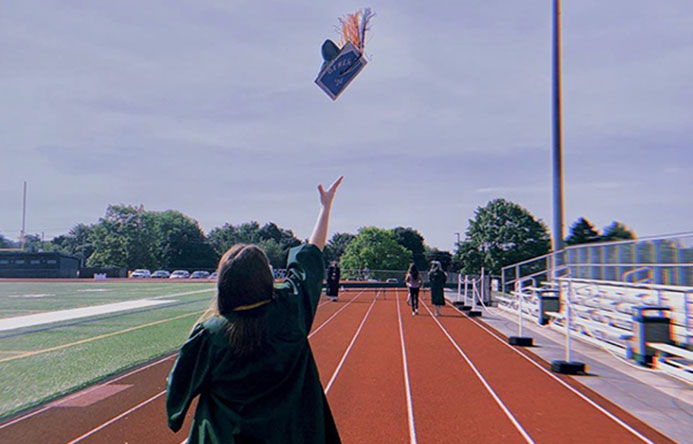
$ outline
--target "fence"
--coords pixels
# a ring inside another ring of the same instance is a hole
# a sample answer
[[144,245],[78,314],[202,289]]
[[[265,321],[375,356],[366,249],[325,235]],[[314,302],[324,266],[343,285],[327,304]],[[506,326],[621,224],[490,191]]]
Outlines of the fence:
[[[363,269],[359,270],[355,269],[341,269],[340,280],[348,283],[349,281],[358,282],[400,284],[404,285],[406,274],[406,270],[375,270]],[[453,272],[446,272],[447,276],[446,286],[456,288],[458,280],[458,274]],[[286,278],[287,269],[274,269],[274,275],[276,279]],[[419,271],[425,285],[429,282],[428,275],[428,271]]]
[[693,232],[664,236],[652,237],[613,242],[585,244],[568,247],[562,250],[502,268],[502,291],[510,294],[516,281],[532,277],[539,283],[551,280],[553,271],[565,266],[572,278],[606,281],[642,283],[688,287],[693,286]]

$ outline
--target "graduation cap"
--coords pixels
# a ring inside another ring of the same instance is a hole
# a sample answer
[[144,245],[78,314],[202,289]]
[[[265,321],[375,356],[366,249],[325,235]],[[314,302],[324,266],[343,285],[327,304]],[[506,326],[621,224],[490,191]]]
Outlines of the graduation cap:
[[367,62],[363,54],[365,43],[365,36],[371,18],[375,15],[368,7],[339,19],[341,35],[341,47],[328,39],[322,44],[322,54],[324,61],[315,83],[333,100],[337,98],[364,68]]

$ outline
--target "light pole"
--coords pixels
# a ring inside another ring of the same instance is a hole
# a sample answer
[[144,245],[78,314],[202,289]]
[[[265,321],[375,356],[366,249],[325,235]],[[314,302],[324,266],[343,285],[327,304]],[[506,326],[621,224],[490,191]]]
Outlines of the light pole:
[[553,152],[553,251],[559,251],[564,247],[563,240],[564,234],[563,211],[563,176],[562,153],[563,140],[562,127],[562,102],[561,71],[561,9],[560,0],[553,0]]

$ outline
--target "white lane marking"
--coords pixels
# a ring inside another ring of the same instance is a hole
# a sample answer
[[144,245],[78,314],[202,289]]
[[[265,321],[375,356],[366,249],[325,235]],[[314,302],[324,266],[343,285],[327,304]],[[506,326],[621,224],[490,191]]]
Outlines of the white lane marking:
[[141,299],[139,300],[129,301],[107,304],[85,307],[53,311],[29,315],[0,319],[0,331],[5,331],[51,323],[88,317],[99,315],[148,307],[169,303],[174,301],[166,300],[162,300]]
[[349,345],[343,355],[339,363],[327,385],[324,391],[325,394],[327,394],[332,386],[342,367],[348,355],[361,331],[378,297],[377,292],[374,298],[360,325],[354,335]]
[[438,319],[433,314],[426,303],[422,303],[423,307],[427,310],[430,316],[438,325],[452,344],[467,363],[492,397],[515,427],[521,434],[528,443],[535,443],[532,439],[493,390],[488,383],[468,357],[461,349]]
[[168,356],[133,370],[118,377],[98,385],[93,386],[85,390],[81,391],[55,403],[53,403],[40,409],[17,418],[4,424],[0,425],[0,430],[7,427],[49,410],[51,408],[58,406],[62,403],[75,399],[92,391],[125,378],[170,359],[174,358],[176,356]]
[[397,301],[398,319],[401,345],[403,368],[407,401],[407,407],[410,439],[410,443],[417,444],[417,440],[414,419],[413,406],[408,368],[406,350],[403,330],[402,321],[402,317],[398,292],[396,289],[395,293],[395,297]]
[[[649,439],[636,430],[595,402],[562,380],[529,357],[510,345],[503,339],[498,336],[475,319],[468,317],[471,320],[478,326],[484,330],[493,337],[524,358],[557,381],[601,412],[645,442],[652,444],[655,444]],[[453,304],[449,304],[457,311],[466,316],[465,313],[456,308]]]
[[342,311],[364,292],[365,291],[361,291],[355,296],[346,304],[336,312],[329,318],[321,324],[321,325],[308,335],[308,339],[309,339],[313,336],[319,331],[326,325],[330,322]]
[[133,412],[138,409],[156,399],[157,399],[167,392],[164,390],[139,404],[126,411],[106,422],[84,434],[66,444],[73,444],[78,442],[92,435],[102,429]]

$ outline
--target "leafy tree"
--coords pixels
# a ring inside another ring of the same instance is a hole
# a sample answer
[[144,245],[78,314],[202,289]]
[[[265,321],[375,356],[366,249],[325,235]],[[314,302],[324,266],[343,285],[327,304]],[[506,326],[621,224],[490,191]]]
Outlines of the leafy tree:
[[427,260],[425,256],[424,237],[417,231],[410,227],[405,228],[403,227],[397,227],[392,230],[395,240],[401,245],[412,253],[413,261],[420,270],[423,270],[427,268]]
[[566,245],[575,245],[596,242],[600,241],[600,234],[588,220],[581,216],[570,228],[570,233],[566,240]]
[[297,239],[291,230],[282,229],[272,222],[268,223],[261,227],[256,221],[252,221],[235,226],[228,223],[221,227],[214,228],[210,233],[208,237],[209,243],[219,256],[221,255],[232,246],[239,243],[251,244],[255,244],[261,247],[268,256],[273,267],[278,268],[282,268],[286,266],[286,262],[289,249],[295,246],[300,245],[301,241]]
[[355,238],[350,242],[341,258],[341,265],[344,270],[355,270],[362,269],[366,267],[372,270],[405,270],[412,260],[412,256],[411,252],[397,243],[391,230],[386,230],[374,227],[365,227],[360,229]]
[[208,236],[209,243],[220,256],[232,246],[239,243],[256,244],[261,240],[259,233],[260,227],[256,220],[236,226],[232,224],[228,223],[221,227],[217,227],[211,230]]
[[0,232],[0,248],[13,248],[13,246],[12,242],[3,235]]
[[451,253],[447,251],[443,251],[435,248],[426,247],[425,254],[425,259],[429,264],[433,261],[437,261],[441,263],[443,270],[451,270],[452,260],[453,257]]
[[281,243],[275,240],[270,238],[271,239],[263,239],[256,244],[263,249],[269,260],[271,265],[276,269],[279,268],[285,268],[287,259],[288,252],[288,248],[284,248]]
[[324,250],[325,258],[328,263],[334,261],[339,261],[341,257],[344,253],[346,249],[349,244],[356,236],[350,233],[335,233],[326,245]]
[[43,243],[40,236],[37,234],[26,234],[24,238],[24,245],[25,251],[30,252],[36,252],[45,251]]
[[82,258],[82,264],[86,264],[87,258],[92,254],[94,250],[89,240],[89,236],[94,226],[92,226],[81,223],[72,227],[67,235],[60,235],[55,237],[50,241],[53,246],[53,251],[56,251],[77,256]]
[[214,268],[219,257],[208,243],[203,232],[196,221],[177,211],[170,210],[163,212],[148,212],[145,216],[147,220],[146,224],[152,226],[152,250],[157,268],[173,269],[178,268]]
[[151,248],[153,244],[153,225],[150,218],[146,218],[143,206],[138,207],[119,205],[109,205],[105,216],[94,227],[89,236],[89,240],[95,250],[88,260],[88,266],[111,266],[133,268],[156,268],[156,259]]
[[501,267],[545,254],[550,250],[550,239],[547,228],[543,222],[537,219],[528,211],[519,205],[502,199],[491,200],[485,207],[476,209],[474,219],[470,220],[465,241],[461,242],[456,253],[457,260],[462,264],[462,272],[466,274],[477,274],[483,266],[488,274],[500,274]]
[[636,237],[634,233],[624,225],[617,221],[615,221],[605,228],[601,237],[601,241],[607,242],[610,241],[626,240],[635,239]]

